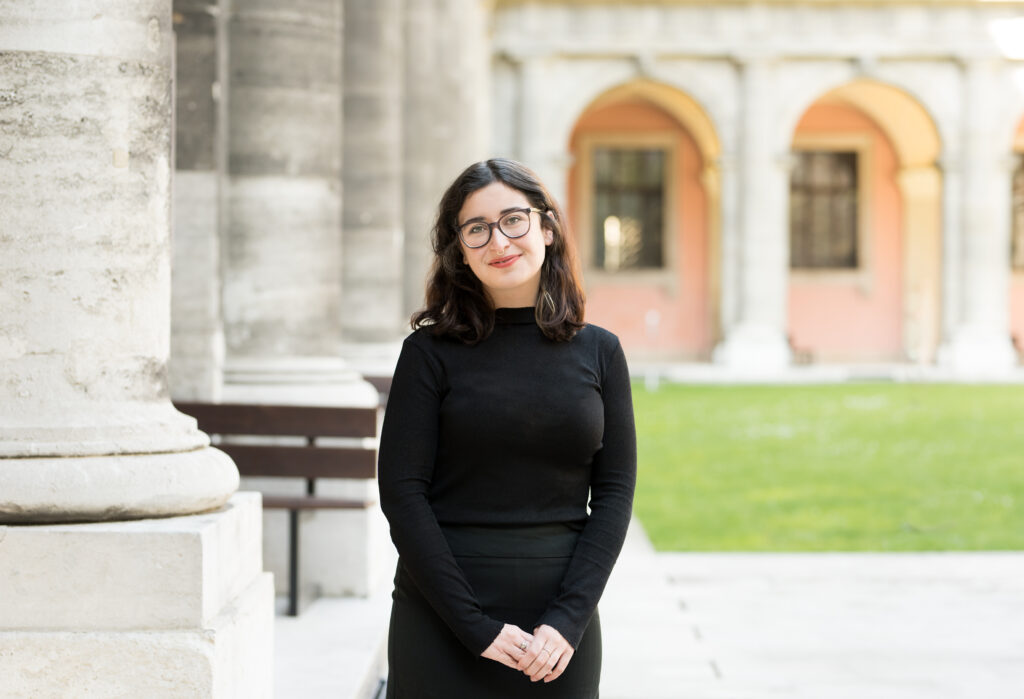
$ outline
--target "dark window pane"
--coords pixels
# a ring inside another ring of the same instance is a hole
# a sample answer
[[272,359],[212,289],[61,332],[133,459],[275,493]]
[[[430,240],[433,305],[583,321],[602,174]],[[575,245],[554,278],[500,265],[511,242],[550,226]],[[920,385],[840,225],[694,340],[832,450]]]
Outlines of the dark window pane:
[[1013,174],[1012,205],[1012,245],[1011,252],[1012,266],[1016,269],[1024,269],[1024,153],[1018,156],[1018,164]]
[[828,269],[837,268],[856,268],[858,264],[858,229],[857,152],[802,151],[797,153],[790,184],[790,263],[792,268]]
[[665,201],[665,173],[667,154],[663,149],[596,148],[594,152],[594,245],[596,266],[611,271],[626,269],[659,268],[663,266],[663,209]]

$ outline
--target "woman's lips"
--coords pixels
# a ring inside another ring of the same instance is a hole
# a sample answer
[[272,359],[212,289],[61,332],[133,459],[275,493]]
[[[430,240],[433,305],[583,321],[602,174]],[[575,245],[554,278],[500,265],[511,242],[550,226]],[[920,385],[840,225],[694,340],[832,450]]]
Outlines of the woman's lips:
[[494,260],[489,263],[490,266],[501,268],[507,267],[511,265],[519,259],[519,255],[513,255]]

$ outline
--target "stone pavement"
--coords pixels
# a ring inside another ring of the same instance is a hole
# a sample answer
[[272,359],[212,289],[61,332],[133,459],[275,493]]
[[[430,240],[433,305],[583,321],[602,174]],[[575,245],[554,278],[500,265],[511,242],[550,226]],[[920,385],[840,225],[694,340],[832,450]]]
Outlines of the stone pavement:
[[[1024,699],[1024,552],[905,554],[866,553],[830,554],[654,553],[641,528],[635,525],[600,606],[605,646],[601,699]],[[389,606],[388,589],[367,600],[318,600],[299,619],[276,619],[276,697],[372,699],[380,672]]]

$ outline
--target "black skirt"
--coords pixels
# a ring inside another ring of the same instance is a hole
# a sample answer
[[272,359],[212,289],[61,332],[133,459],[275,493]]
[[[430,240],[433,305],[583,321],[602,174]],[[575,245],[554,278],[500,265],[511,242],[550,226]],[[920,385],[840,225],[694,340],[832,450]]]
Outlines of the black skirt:
[[[397,567],[388,645],[389,674],[386,699],[525,699],[537,697],[556,697],[560,699],[597,699],[601,667],[601,639],[599,618],[595,612],[565,672],[551,683],[533,682],[523,673],[492,660],[473,655],[456,637],[418,590],[400,560]],[[580,532],[570,526],[557,524],[522,527],[443,526],[450,547],[487,615],[505,623],[514,623],[529,633],[558,592]]]

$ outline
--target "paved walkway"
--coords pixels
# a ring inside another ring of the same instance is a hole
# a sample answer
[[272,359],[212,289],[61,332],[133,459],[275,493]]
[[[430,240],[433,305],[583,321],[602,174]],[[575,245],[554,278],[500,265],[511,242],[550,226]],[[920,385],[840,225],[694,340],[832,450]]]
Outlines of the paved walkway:
[[[601,699],[1024,699],[1024,553],[852,554],[655,554],[640,529],[634,527],[601,604],[605,649]],[[384,591],[370,600],[319,600],[300,619],[277,618],[277,698],[372,698],[380,665],[390,601]]]

